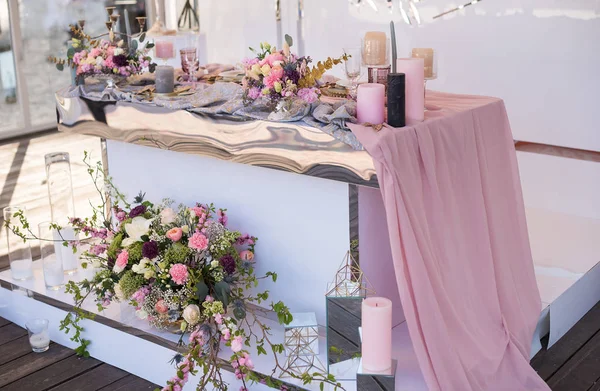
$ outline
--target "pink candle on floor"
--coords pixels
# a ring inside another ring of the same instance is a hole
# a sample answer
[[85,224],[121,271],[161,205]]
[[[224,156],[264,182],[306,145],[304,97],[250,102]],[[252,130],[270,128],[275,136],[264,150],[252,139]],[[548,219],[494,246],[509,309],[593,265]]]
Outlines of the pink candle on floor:
[[174,58],[175,56],[174,51],[174,47],[173,42],[169,41],[156,41],[155,44],[155,57],[163,59],[167,59]]
[[386,370],[390,368],[392,364],[392,303],[390,299],[379,297],[371,297],[363,300],[362,305],[362,362],[364,370],[377,372]]
[[359,85],[357,93],[357,119],[359,123],[363,123],[380,124],[384,122],[385,100],[385,87],[383,84],[373,83],[367,83]]
[[423,58],[405,58],[397,60],[397,73],[405,73],[405,115],[408,120],[419,121],[423,121],[424,119],[424,62]]

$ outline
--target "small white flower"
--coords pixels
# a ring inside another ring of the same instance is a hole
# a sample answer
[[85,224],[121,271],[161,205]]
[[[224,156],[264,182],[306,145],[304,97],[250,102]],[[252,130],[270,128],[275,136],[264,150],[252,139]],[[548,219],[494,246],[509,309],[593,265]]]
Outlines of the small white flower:
[[176,214],[174,210],[171,208],[166,208],[161,211],[160,216],[162,224],[168,225],[174,222],[176,218]]
[[124,300],[125,298],[124,294],[119,284],[115,284],[117,285],[114,285],[114,289],[116,297],[120,300]]
[[181,227],[183,233],[188,234],[189,232],[189,226],[187,225],[185,225]]
[[148,315],[148,313],[142,309],[135,311],[137,317],[143,320],[147,319]]
[[121,48],[115,48],[114,50],[114,54],[115,56],[120,55],[124,53],[124,50]]
[[217,268],[219,265],[219,261],[215,260],[214,259],[211,263],[211,268]]
[[185,321],[190,325],[195,325],[199,322],[200,318],[200,310],[198,306],[194,304],[190,304],[185,307],[185,308],[182,315]]

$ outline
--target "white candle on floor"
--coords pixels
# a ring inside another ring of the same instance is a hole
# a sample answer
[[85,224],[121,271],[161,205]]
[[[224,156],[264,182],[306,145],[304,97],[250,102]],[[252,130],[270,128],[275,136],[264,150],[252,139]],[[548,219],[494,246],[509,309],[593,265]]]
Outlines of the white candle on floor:
[[47,348],[49,346],[50,342],[49,334],[45,331],[37,334],[32,334],[29,339],[31,345],[33,349],[37,349],[39,350]]

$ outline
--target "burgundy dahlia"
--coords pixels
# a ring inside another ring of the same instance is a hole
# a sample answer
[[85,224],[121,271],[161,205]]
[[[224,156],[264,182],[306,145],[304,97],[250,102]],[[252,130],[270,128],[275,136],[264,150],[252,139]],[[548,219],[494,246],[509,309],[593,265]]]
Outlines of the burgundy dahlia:
[[113,63],[118,67],[122,67],[128,65],[127,58],[125,55],[121,54],[119,55],[113,56]]
[[232,274],[234,273],[236,269],[236,265],[235,260],[231,255],[227,254],[228,255],[224,255],[220,260],[220,263],[224,270],[227,274]]
[[142,253],[143,257],[150,259],[153,259],[158,256],[159,248],[158,250],[158,245],[157,243],[153,241],[148,241],[150,242],[145,242],[142,247]]
[[143,205],[139,205],[132,209],[129,214],[129,217],[132,218],[142,215],[146,212],[146,207]]

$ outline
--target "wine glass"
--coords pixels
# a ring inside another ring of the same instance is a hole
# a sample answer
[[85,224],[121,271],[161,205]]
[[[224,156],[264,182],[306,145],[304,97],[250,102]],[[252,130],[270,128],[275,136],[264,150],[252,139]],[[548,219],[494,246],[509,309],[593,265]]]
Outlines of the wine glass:
[[188,76],[188,82],[194,84],[196,80],[195,75],[196,72],[199,68],[199,63],[197,53],[197,48],[185,48],[180,50],[181,59],[182,65],[182,69]]
[[344,54],[348,56],[347,60],[345,62],[345,72],[347,77],[351,83],[349,95],[352,99],[356,99],[357,89],[357,82],[360,77],[361,73],[361,49],[358,47],[353,47],[349,48],[343,48]]

